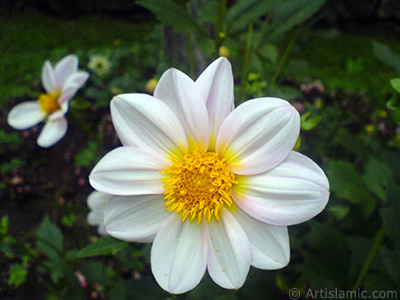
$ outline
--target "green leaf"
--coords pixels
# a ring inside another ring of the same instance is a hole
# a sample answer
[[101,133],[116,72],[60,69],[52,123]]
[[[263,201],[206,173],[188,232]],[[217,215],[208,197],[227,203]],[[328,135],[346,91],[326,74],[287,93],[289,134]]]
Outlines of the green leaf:
[[[386,103],[386,107],[391,110],[393,110],[395,111],[400,109],[400,96],[399,94],[396,94]],[[396,122],[398,119],[397,117],[397,119],[395,118]]]
[[376,207],[376,198],[369,190],[363,181],[362,177],[351,163],[343,161],[331,161],[328,166],[328,172],[332,191],[340,198],[349,200],[353,204],[359,205],[364,217],[367,218],[373,213]]
[[329,212],[331,212],[337,219],[341,220],[345,218],[347,216],[350,211],[350,207],[349,206],[339,205],[332,205],[327,208]]
[[66,273],[69,268],[69,265],[67,260],[63,257],[58,257],[50,261],[44,262],[44,264],[50,272],[51,279],[54,283],[58,283],[64,278]]
[[68,215],[63,215],[61,221],[62,224],[67,227],[73,227],[77,219],[77,216],[74,214],[70,214]]
[[321,121],[322,117],[321,115],[315,115],[311,117],[310,116],[310,112],[307,113],[301,116],[301,129],[306,131],[314,129],[319,123]]
[[371,157],[368,162],[365,168],[366,172],[363,177],[364,181],[370,190],[383,201],[387,200],[386,190],[388,186],[388,178],[391,177],[390,170],[385,163],[382,162],[373,157]]
[[59,256],[63,249],[63,236],[60,229],[53,223],[50,220],[49,216],[45,216],[42,221],[36,232],[37,236],[38,236],[37,243],[38,248],[50,258],[54,259]]
[[110,282],[111,278],[108,276],[109,272],[111,269],[106,265],[96,261],[91,261],[87,262],[84,262],[84,269],[83,273],[89,281],[97,282],[98,283],[103,286],[107,286]]
[[237,34],[239,31],[247,30],[249,25],[268,13],[270,13],[278,7],[282,2],[282,0],[271,0],[267,1],[251,0],[238,0],[227,12],[227,17],[226,17],[228,29],[231,35]]
[[337,197],[349,200],[354,204],[360,204],[363,199],[357,195],[357,192],[365,188],[361,175],[358,172],[353,165],[348,162],[342,161],[331,161],[328,166],[328,172],[330,181],[331,189],[335,193]]
[[262,46],[261,46],[260,50],[256,53],[259,55],[263,58],[268,60],[269,61],[274,65],[278,62],[279,52],[278,48],[275,45],[271,44],[266,44]]
[[390,83],[393,88],[399,93],[400,93],[400,78],[394,78],[390,80]]
[[396,72],[396,73],[400,75],[400,57],[396,54],[386,45],[374,41],[372,42],[373,50],[373,55],[379,60],[385,63],[389,66],[394,68]]
[[[376,291],[381,291],[388,292],[392,291],[397,293],[397,291],[395,291],[395,285],[393,281],[388,274],[367,274],[363,283],[363,289],[365,289],[371,295],[375,292],[376,294]],[[394,299],[394,296],[393,298],[389,296],[390,295],[386,293],[387,298],[385,299]]]
[[2,217],[0,223],[0,235],[6,235],[8,233],[9,229],[9,219],[8,215],[6,215]]
[[107,237],[102,237],[93,243],[82,249],[77,253],[77,258],[91,257],[91,256],[115,254],[125,247],[127,247],[128,243],[120,241],[111,237],[105,236]]
[[193,16],[189,14],[183,7],[172,1],[168,0],[160,0],[156,1],[152,0],[141,0],[136,3],[146,8],[152,12],[160,22],[167,26],[171,26],[175,31],[180,32],[198,32],[202,34],[202,35],[206,35],[204,30],[200,24],[196,20]]
[[391,250],[386,247],[387,246],[383,246],[379,249],[381,250],[382,258],[385,267],[390,276],[392,277],[395,282],[399,283],[400,281],[400,250]]
[[173,298],[172,295],[162,290],[157,284],[154,279],[149,277],[145,277],[141,279],[131,279],[122,281],[117,284],[114,288],[110,290],[109,295],[109,300],[137,299],[144,300],[167,299]]
[[292,1],[287,1],[277,8],[275,12],[271,22],[270,29],[267,35],[268,39],[272,39],[281,37],[284,33],[296,26],[299,25],[311,17],[319,10],[326,0],[315,0],[311,1],[307,0],[290,0]]
[[203,51],[205,55],[206,56],[210,56],[214,53],[215,49],[215,41],[207,37],[199,37],[197,40],[197,42],[199,46]]
[[94,141],[89,141],[86,147],[81,150],[75,157],[75,162],[77,167],[89,167],[94,165],[98,160],[99,159],[98,154],[98,150],[100,147],[98,142]]
[[83,98],[75,98],[74,100],[70,102],[70,104],[71,108],[78,109],[82,110],[85,109],[89,108],[91,105],[91,103],[87,100]]
[[7,282],[9,286],[10,285],[13,285],[18,288],[18,287],[26,281],[26,276],[27,278],[28,273],[27,269],[21,264],[14,264],[10,266],[9,274],[9,278]]
[[399,224],[400,216],[400,204],[397,203],[399,202],[393,202],[390,206],[383,208],[380,209],[380,212],[384,227],[393,240],[395,244],[400,250],[400,222]]
[[306,241],[309,249],[304,256],[304,264],[300,267],[306,279],[312,280],[316,286],[320,286],[324,288],[333,283],[338,286],[345,286],[347,279],[347,275],[350,268],[351,256],[350,257],[349,245],[345,235],[343,234],[334,227],[321,223],[313,221],[310,221],[311,231],[306,237]]
[[219,1],[209,1],[205,3],[204,3],[198,12],[198,15],[201,21],[204,22],[209,23],[215,26],[217,25],[217,21],[219,10],[219,5],[220,7]]

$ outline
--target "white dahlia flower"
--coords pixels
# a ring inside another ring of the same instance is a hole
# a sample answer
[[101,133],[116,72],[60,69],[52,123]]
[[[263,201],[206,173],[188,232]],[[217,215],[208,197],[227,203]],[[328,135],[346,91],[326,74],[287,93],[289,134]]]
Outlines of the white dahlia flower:
[[172,293],[184,293],[194,288],[201,280],[206,270],[217,284],[228,289],[239,289],[244,283],[251,265],[261,269],[280,269],[289,263],[290,249],[287,226],[307,221],[323,210],[327,203],[329,195],[329,183],[324,173],[312,160],[297,152],[292,151],[299,134],[300,120],[298,112],[286,101],[276,98],[259,98],[247,101],[234,109],[234,89],[231,65],[225,57],[215,60],[195,81],[176,69],[167,70],[161,77],[152,96],[141,94],[124,94],[116,96],[110,104],[113,122],[123,146],[108,153],[95,167],[90,176],[91,185],[99,191],[119,196],[112,197],[104,209],[105,229],[109,235],[126,241],[137,242],[152,242],[151,257],[151,266],[155,279],[162,288]]
[[24,130],[34,126],[42,121],[46,122],[37,140],[38,145],[42,147],[47,148],[52,146],[64,137],[67,131],[68,125],[65,115],[69,107],[69,102],[75,95],[78,89],[82,87],[90,75],[83,71],[78,71],[78,57],[75,55],[68,55],[61,60],[53,67],[49,61],[46,61],[43,66],[41,80],[46,93],[40,95],[39,99],[34,101],[29,101],[21,103],[12,108],[8,115],[8,124],[12,127],[19,130]]

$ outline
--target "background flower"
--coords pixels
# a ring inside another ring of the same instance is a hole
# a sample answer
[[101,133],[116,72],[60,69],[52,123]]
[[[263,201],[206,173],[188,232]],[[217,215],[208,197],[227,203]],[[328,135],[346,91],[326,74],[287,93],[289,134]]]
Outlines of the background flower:
[[104,76],[104,75],[108,74],[111,68],[112,64],[108,57],[102,54],[96,54],[90,56],[90,59],[88,64],[88,68],[95,73],[100,76]]
[[61,60],[53,67],[49,61],[45,62],[42,69],[42,84],[46,92],[40,96],[38,100],[24,102],[17,105],[8,113],[8,124],[15,129],[22,130],[32,127],[42,121],[46,122],[38,138],[37,142],[39,146],[46,148],[51,146],[58,142],[66,134],[68,126],[67,120],[64,115],[68,112],[69,101],[73,98],[79,88],[85,83],[89,76],[88,72],[78,71],[78,57],[75,55],[68,55]]
[[211,64],[195,82],[178,70],[170,69],[162,75],[154,92],[154,97],[142,94],[123,94],[112,99],[111,110],[114,125],[123,145],[107,154],[92,171],[90,181],[93,187],[103,192],[127,197],[112,198],[103,210],[106,232],[115,237],[128,241],[152,242],[151,263],[153,274],[162,288],[172,293],[183,293],[195,287],[200,281],[207,269],[212,279],[222,287],[232,289],[240,288],[246,279],[250,265],[263,269],[279,269],[289,262],[290,250],[287,226],[306,221],[320,212],[327,203],[329,195],[329,183],[324,173],[312,160],[292,150],[297,140],[300,128],[299,114],[288,102],[277,98],[259,98],[247,101],[233,110],[233,77],[229,60],[222,57]]

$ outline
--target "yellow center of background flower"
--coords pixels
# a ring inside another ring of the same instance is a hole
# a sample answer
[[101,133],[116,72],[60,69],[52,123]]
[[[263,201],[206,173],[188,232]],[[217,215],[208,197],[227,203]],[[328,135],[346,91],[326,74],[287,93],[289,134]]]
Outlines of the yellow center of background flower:
[[234,176],[227,167],[224,159],[220,159],[217,153],[211,152],[201,153],[196,150],[191,153],[186,154],[182,160],[173,159],[173,165],[160,172],[171,174],[171,177],[162,180],[167,184],[163,187],[167,190],[164,193],[166,201],[165,205],[168,211],[174,211],[182,214],[182,222],[188,218],[192,221],[197,217],[197,223],[200,223],[203,218],[210,222],[213,216],[219,222],[219,212],[225,203],[229,207],[232,205],[231,192],[232,185],[237,183]]
[[40,107],[46,114],[49,114],[54,112],[60,109],[60,106],[58,102],[58,95],[45,94],[41,94],[38,100]]

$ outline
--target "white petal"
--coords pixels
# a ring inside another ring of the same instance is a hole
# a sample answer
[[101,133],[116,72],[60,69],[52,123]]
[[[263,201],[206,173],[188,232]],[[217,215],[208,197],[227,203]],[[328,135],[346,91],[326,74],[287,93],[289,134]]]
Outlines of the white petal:
[[196,84],[187,75],[176,69],[168,69],[161,77],[154,91],[154,97],[161,100],[169,106],[178,117],[185,131],[189,141],[189,148],[191,151],[197,149],[200,151],[205,151],[208,146],[210,136],[207,110],[206,108],[204,99]]
[[188,149],[187,140],[182,126],[178,119],[169,107],[161,101],[151,96],[143,94],[124,94],[114,97],[111,103],[111,112],[114,126],[123,145],[128,146],[138,146],[151,149],[167,157],[174,156],[178,158],[182,157],[184,152]]
[[75,55],[68,55],[59,61],[54,67],[58,85],[61,87],[64,86],[64,85],[68,78],[78,70],[78,57]]
[[105,229],[104,223],[102,223],[98,225],[97,230],[99,234],[104,236],[108,236],[108,235]]
[[97,230],[100,235],[108,235],[105,230],[104,221],[104,209],[106,205],[109,201],[111,199],[112,195],[111,195],[96,191],[92,191],[89,195],[87,199],[87,204],[91,210],[87,216],[87,220],[88,224],[93,226],[97,226]]
[[87,221],[89,225],[93,226],[97,226],[97,230],[100,235],[104,235],[104,236],[108,235],[106,231],[105,232],[104,219],[104,215],[91,211],[87,216]]
[[292,152],[285,161],[275,168],[267,172],[261,174],[249,176],[237,176],[239,183],[234,186],[232,193],[232,197],[239,207],[248,214],[260,221],[279,226],[284,226],[296,224],[304,222],[310,219],[322,211],[326,205],[329,197],[329,182],[324,173],[317,164],[305,156],[296,152]]
[[59,119],[64,117],[64,116],[68,111],[69,107],[69,103],[67,102],[65,102],[61,104],[61,109],[58,110],[48,115],[48,121],[55,121]]
[[44,126],[37,140],[38,145],[44,148],[47,148],[52,146],[62,139],[65,135],[67,131],[68,127],[67,119],[65,117],[61,117],[56,120],[52,121],[47,121]]
[[179,214],[172,214],[156,236],[151,251],[151,267],[155,278],[159,285],[165,290],[171,293],[178,294],[186,292],[194,288],[200,281],[205,273],[207,256],[206,235],[203,226],[199,225],[195,222],[191,223],[187,221],[183,223]]
[[163,224],[166,222],[166,218],[172,214],[165,209],[165,201],[162,195],[147,195],[145,196],[136,196],[114,197],[108,202],[104,212],[104,221],[107,233],[119,239],[132,242],[152,242]]
[[223,157],[227,159],[227,164],[232,172],[245,175],[256,174],[272,169],[284,160],[293,148],[298,138],[300,127],[300,118],[298,112],[287,101],[276,98],[257,98],[259,99],[250,100],[240,105],[231,113],[227,117],[224,121],[218,133],[216,145],[216,151]]
[[74,97],[79,88],[81,88],[85,83],[89,76],[89,73],[83,71],[79,71],[68,77],[65,82],[62,88],[62,92],[58,100],[61,104],[70,100]]
[[251,217],[239,209],[234,215],[248,236],[251,246],[252,260],[251,265],[257,268],[264,269],[269,269],[269,270],[282,268],[288,264],[290,257],[290,247],[288,231],[286,226],[274,226],[259,221]]
[[219,129],[223,121],[232,110],[234,106],[234,82],[231,64],[226,58],[221,57],[208,66],[199,77],[196,81],[196,84],[205,99],[209,118],[211,135],[209,149],[215,149],[215,140]]
[[113,150],[101,159],[99,163],[95,166],[90,175],[90,183],[95,189],[105,193],[117,195],[162,194],[164,191],[163,187],[165,184],[161,179],[166,176],[159,172],[171,164],[167,159],[153,151],[146,149],[142,149],[135,147],[120,147]]
[[100,214],[96,212],[92,211],[87,215],[87,221],[89,225],[96,226],[101,225],[99,224],[104,224],[103,218],[103,214]]
[[93,211],[98,212],[96,213],[102,214],[106,205],[113,196],[113,195],[108,194],[97,191],[92,191],[89,195],[87,199],[87,203],[89,208]]
[[47,60],[44,64],[42,68],[41,78],[42,84],[44,88],[48,94],[52,94],[57,92],[59,91],[61,87],[58,82],[55,73],[54,69],[51,63]]
[[218,222],[214,220],[207,224],[208,230],[208,239],[209,247],[207,267],[211,278],[219,285],[228,289],[236,289],[241,287],[244,283],[248,273],[251,261],[251,252],[250,243],[245,232],[233,215],[228,210],[223,208],[221,211],[221,221]]
[[22,130],[32,127],[45,119],[46,115],[40,108],[38,101],[28,101],[19,104],[12,108],[8,115],[8,119],[7,121],[9,125],[15,129]]

